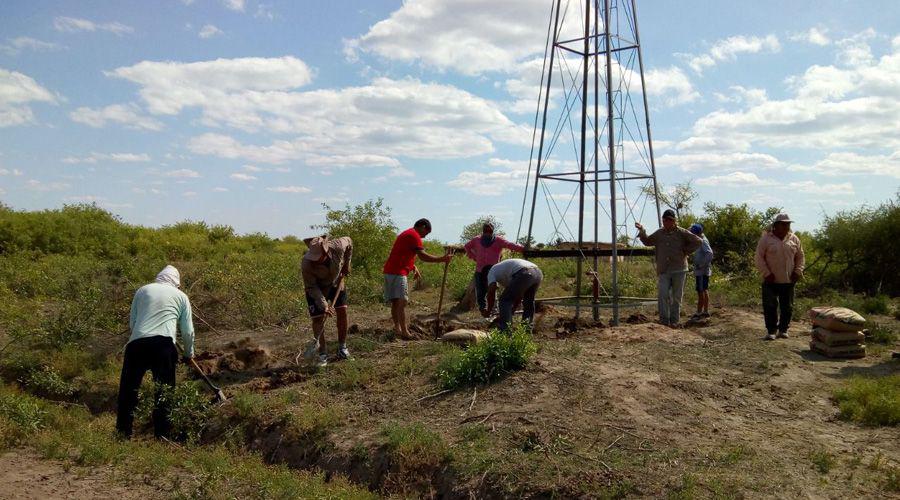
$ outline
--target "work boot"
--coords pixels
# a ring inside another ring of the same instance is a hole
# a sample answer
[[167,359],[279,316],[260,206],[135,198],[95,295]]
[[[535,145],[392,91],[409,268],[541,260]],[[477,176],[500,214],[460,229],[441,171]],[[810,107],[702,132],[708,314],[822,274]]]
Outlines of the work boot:
[[326,367],[328,364],[328,355],[323,353],[318,356],[318,361],[316,362],[316,366],[320,368]]
[[770,341],[777,339],[776,338],[775,332],[770,332],[765,335],[763,339],[763,340]]
[[787,332],[786,331],[782,331],[777,334],[777,338],[784,339],[790,338]]

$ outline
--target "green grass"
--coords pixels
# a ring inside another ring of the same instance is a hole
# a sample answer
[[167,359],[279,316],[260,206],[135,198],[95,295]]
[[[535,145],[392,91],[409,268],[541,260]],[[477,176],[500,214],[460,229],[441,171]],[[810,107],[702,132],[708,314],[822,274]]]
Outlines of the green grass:
[[382,427],[381,434],[385,441],[386,448],[392,458],[404,469],[424,469],[437,466],[450,459],[450,448],[444,439],[438,434],[430,430],[422,423],[405,424],[390,422]]
[[867,344],[880,344],[890,346],[894,345],[898,339],[898,333],[890,327],[886,325],[874,322],[867,322],[865,327],[868,331],[866,338]]
[[834,392],[833,397],[840,409],[840,417],[845,420],[871,426],[895,426],[900,424],[900,374],[878,377],[868,377],[856,376],[852,378]]
[[494,382],[510,371],[522,369],[537,351],[537,346],[527,328],[520,325],[507,332],[492,331],[486,339],[461,351],[454,351],[445,356],[438,365],[437,376],[439,385],[444,389],[451,389]]
[[813,467],[818,473],[823,475],[828,474],[835,464],[836,462],[834,455],[825,450],[817,450],[810,454],[809,458],[812,463]]
[[188,445],[176,446],[153,440],[122,441],[113,434],[114,416],[108,413],[94,418],[82,408],[72,407],[63,408],[4,386],[0,386],[0,437],[6,438],[11,430],[20,440],[14,444],[32,446],[46,457],[81,466],[108,465],[123,473],[122,477],[132,477],[135,473],[146,474],[150,480],[168,478],[178,485],[172,496],[188,498],[221,498],[224,491],[233,498],[286,499],[329,498],[366,499],[376,497],[372,493],[351,484],[343,477],[333,476],[327,480],[322,473],[290,470],[286,467],[265,465],[258,455],[229,449],[221,445],[211,446]]

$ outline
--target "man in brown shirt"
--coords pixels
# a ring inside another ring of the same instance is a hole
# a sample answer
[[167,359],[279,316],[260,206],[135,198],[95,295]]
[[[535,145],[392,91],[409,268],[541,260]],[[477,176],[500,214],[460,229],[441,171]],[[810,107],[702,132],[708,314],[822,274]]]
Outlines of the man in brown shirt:
[[301,273],[304,284],[314,337],[306,349],[305,356],[312,359],[318,349],[318,366],[322,367],[327,365],[327,352],[324,327],[326,317],[336,316],[339,345],[338,359],[348,359],[350,355],[346,343],[348,326],[346,282],[339,279],[349,275],[351,269],[352,241],[348,236],[330,239],[325,235],[304,240],[308,248],[301,262]]
[[674,210],[668,209],[663,214],[663,227],[648,236],[641,223],[634,223],[639,232],[638,237],[645,246],[654,246],[656,250],[656,266],[658,277],[658,307],[661,324],[677,327],[680,319],[680,308],[686,276],[688,272],[687,257],[699,248],[702,240],[684,228],[678,227]]

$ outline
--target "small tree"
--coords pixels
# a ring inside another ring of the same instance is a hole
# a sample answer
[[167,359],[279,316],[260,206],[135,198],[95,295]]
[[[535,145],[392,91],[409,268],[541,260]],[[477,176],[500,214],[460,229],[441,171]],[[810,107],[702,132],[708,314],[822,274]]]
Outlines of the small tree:
[[465,226],[462,231],[460,237],[460,242],[465,243],[481,235],[482,233],[482,226],[486,223],[492,224],[494,228],[494,234],[500,236],[504,234],[502,230],[502,224],[492,215],[478,217],[474,222],[473,222]]
[[[682,183],[676,184],[672,190],[666,190],[662,184],[658,184],[658,195],[660,204],[675,211],[677,217],[680,221],[685,216],[689,215],[691,211],[691,204],[698,196],[698,194],[692,185],[692,179]],[[652,198],[655,194],[652,185],[642,187],[642,192]]]
[[323,203],[326,214],[325,224],[311,226],[312,229],[320,230],[333,237],[350,236],[354,242],[353,267],[355,273],[361,272],[368,277],[373,277],[381,273],[382,265],[389,252],[397,231],[396,227],[392,221],[390,209],[384,205],[384,200],[380,198],[374,201],[370,200],[354,207],[347,205],[342,209],[334,209]]
[[781,209],[772,207],[762,212],[752,209],[746,204],[737,205],[731,204],[720,206],[713,203],[706,203],[704,207],[706,213],[699,219],[704,227],[704,233],[708,238],[715,253],[715,262],[724,272],[741,273],[748,273],[752,271],[755,251],[757,243],[765,227]]

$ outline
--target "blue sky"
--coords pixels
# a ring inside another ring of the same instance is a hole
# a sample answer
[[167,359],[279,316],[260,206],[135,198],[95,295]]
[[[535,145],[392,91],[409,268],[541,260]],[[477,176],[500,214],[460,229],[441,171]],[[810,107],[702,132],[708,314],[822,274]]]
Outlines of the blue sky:
[[[401,228],[422,216],[432,218],[438,239],[455,240],[462,226],[481,214],[494,214],[514,233],[522,200],[550,0],[470,0],[346,1],[164,0],[157,2],[4,1],[0,7],[0,200],[16,209],[39,209],[92,201],[134,223],[157,226],[187,219],[232,225],[241,232],[308,235],[310,225],[322,222],[322,202],[337,206],[384,196]],[[900,6],[894,1],[740,1],[637,1],[659,177],[665,186],[692,179],[700,195],[696,209],[706,201],[784,207],[803,229],[815,229],[822,215],[892,199],[900,181]],[[535,233],[539,240],[550,237],[551,229],[542,227]]]

